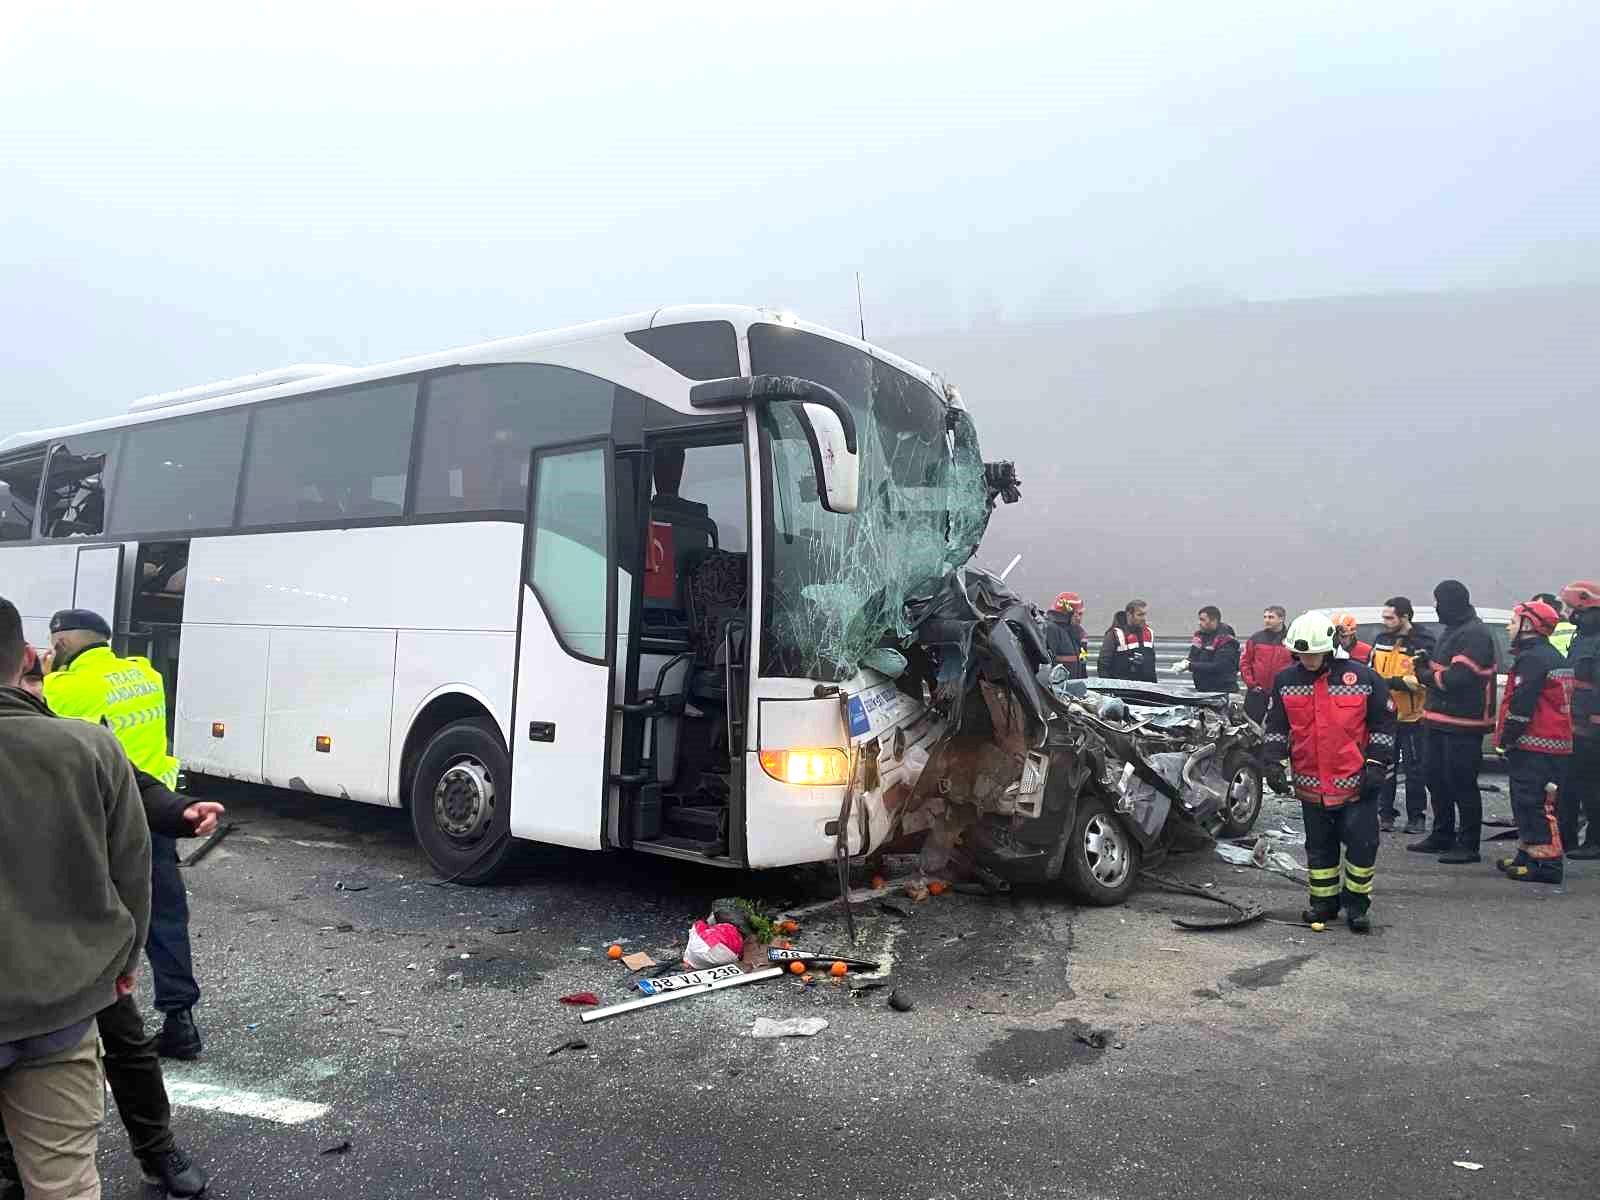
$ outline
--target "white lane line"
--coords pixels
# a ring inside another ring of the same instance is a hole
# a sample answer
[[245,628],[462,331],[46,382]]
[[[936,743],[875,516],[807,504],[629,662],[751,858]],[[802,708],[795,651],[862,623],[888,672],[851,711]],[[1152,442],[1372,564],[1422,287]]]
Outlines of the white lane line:
[[169,1076],[166,1083],[169,1099],[174,1105],[255,1118],[285,1125],[296,1125],[322,1117],[330,1111],[329,1105],[210,1084],[173,1079]]

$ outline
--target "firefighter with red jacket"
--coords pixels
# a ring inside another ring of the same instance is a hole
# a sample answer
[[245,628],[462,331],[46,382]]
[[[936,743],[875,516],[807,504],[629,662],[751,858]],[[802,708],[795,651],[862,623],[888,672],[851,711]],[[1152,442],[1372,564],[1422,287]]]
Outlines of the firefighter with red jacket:
[[1252,635],[1244,645],[1238,670],[1246,688],[1245,711],[1252,719],[1259,722],[1265,718],[1271,686],[1278,673],[1293,664],[1293,656],[1285,645],[1287,616],[1285,607],[1274,605],[1263,610],[1263,629]]
[[1336,920],[1342,907],[1351,932],[1370,933],[1370,907],[1379,837],[1378,795],[1393,763],[1396,715],[1386,682],[1368,667],[1347,658],[1335,658],[1335,626],[1326,613],[1311,611],[1297,618],[1288,631],[1287,646],[1297,661],[1275,676],[1269,700],[1263,757],[1269,761],[1289,757],[1292,789],[1301,802],[1306,835],[1310,904],[1302,916],[1308,924]]
[[1561,617],[1549,604],[1535,600],[1517,605],[1507,624],[1515,657],[1496,727],[1496,746],[1508,762],[1511,802],[1520,837],[1516,856],[1499,859],[1496,864],[1510,879],[1559,885],[1563,879],[1563,847],[1557,812],[1557,796],[1564,785],[1573,745],[1573,674],[1564,656],[1550,640]]

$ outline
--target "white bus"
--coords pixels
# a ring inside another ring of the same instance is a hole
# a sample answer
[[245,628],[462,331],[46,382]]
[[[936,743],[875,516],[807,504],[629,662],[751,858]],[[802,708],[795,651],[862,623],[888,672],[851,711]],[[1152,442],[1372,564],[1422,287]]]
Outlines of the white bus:
[[53,610],[92,607],[112,622],[121,651],[147,654],[168,679],[174,748],[188,772],[409,809],[418,843],[440,873],[474,884],[494,877],[520,839],[592,849],[617,847],[735,867],[774,868],[882,846],[942,726],[923,685],[883,658],[911,590],[970,558],[988,515],[975,437],[959,396],[932,373],[856,340],[762,308],[680,307],[365,368],[308,365],[147,398],[119,416],[0,440],[0,591],[20,607],[30,638],[43,642]]

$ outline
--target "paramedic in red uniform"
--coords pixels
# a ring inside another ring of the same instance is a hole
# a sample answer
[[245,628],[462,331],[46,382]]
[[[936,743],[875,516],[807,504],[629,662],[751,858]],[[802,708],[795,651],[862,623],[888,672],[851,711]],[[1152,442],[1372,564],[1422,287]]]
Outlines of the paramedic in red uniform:
[[1572,694],[1573,674],[1564,656],[1549,639],[1561,619],[1554,607],[1537,600],[1517,605],[1507,624],[1515,657],[1497,722],[1496,746],[1508,763],[1512,809],[1518,826],[1519,846],[1516,856],[1498,860],[1496,864],[1510,879],[1559,885],[1563,879],[1563,845],[1557,817],[1557,797],[1565,782],[1573,744]]
[[1291,785],[1302,806],[1306,838],[1310,907],[1301,915],[1307,923],[1335,921],[1342,907],[1350,931],[1367,934],[1371,927],[1369,914],[1379,836],[1377,807],[1382,786],[1392,764],[1395,747],[1396,712],[1386,684],[1373,670],[1348,658],[1335,658],[1335,625],[1324,612],[1302,614],[1290,627],[1286,643],[1298,662],[1277,674],[1270,694],[1263,757],[1269,761],[1289,757]]

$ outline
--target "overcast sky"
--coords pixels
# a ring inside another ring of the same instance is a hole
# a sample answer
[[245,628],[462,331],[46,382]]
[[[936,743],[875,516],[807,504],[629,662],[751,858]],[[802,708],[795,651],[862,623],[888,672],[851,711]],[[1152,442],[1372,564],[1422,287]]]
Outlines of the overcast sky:
[[1206,301],[1565,281],[1600,275],[1597,4],[1520,0],[1037,4],[499,4],[490,0],[140,5],[9,0],[0,16],[0,427],[11,430],[118,410],[134,396],[300,360],[367,362],[675,302],[717,300],[775,303],[838,326],[854,326],[853,272],[863,272],[869,336]]

